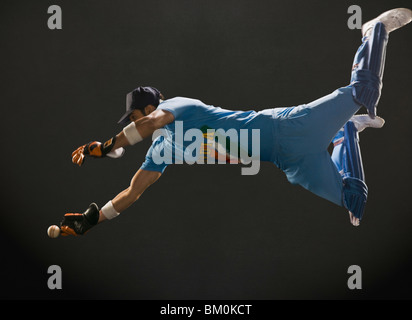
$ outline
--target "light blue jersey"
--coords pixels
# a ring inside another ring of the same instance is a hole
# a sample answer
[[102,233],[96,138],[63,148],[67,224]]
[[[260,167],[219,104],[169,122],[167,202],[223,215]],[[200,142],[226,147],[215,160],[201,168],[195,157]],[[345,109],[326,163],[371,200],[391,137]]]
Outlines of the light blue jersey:
[[168,164],[166,163],[156,163],[153,157],[166,150],[171,150],[173,157],[172,163],[177,163],[177,160],[181,160],[173,151],[180,149],[185,150],[193,141],[182,141],[178,143],[176,137],[177,125],[182,127],[184,133],[191,129],[198,129],[207,134],[207,130],[217,130],[222,128],[225,132],[233,128],[237,133],[239,139],[241,130],[248,132],[248,137],[246,142],[232,137],[227,146],[228,150],[231,144],[237,144],[238,149],[244,149],[250,156],[252,153],[252,135],[253,130],[259,130],[260,139],[260,152],[259,157],[261,161],[270,161],[272,157],[273,151],[274,128],[273,123],[273,109],[270,109],[258,112],[254,111],[236,111],[224,109],[205,104],[199,100],[181,97],[177,97],[164,101],[156,109],[170,111],[176,120],[164,127],[166,132],[152,142],[153,143],[146,156],[146,159],[141,168],[146,170],[163,172]]

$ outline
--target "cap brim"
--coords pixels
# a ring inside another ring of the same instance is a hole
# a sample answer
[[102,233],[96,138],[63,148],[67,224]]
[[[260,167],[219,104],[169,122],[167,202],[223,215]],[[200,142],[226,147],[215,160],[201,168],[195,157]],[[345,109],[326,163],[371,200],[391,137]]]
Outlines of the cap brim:
[[118,124],[121,124],[125,125],[129,123],[130,121],[129,117],[133,111],[133,110],[126,112],[120,119],[118,122]]

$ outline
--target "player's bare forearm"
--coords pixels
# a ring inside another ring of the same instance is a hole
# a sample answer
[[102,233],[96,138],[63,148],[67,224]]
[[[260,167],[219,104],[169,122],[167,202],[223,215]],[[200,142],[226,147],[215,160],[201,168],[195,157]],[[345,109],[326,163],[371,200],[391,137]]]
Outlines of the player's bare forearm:
[[123,154],[124,150],[116,154],[116,150],[139,142],[145,138],[152,136],[155,131],[174,121],[174,116],[170,112],[162,110],[155,110],[150,114],[137,120],[124,128],[120,133],[103,143],[96,141],[92,141],[87,144],[81,146],[72,153],[72,162],[80,166],[83,164],[86,156],[101,158],[107,155],[116,158],[120,157]]
[[[101,222],[115,218],[123,211],[139,199],[143,192],[161,176],[160,172],[139,169],[132,179],[130,186],[118,194],[114,199],[109,201],[99,210],[98,206],[94,203],[90,204],[88,209],[83,213],[66,213],[60,225],[61,235],[71,235],[76,236],[85,234],[94,226]],[[48,234],[52,237],[56,237],[56,236]]]
[[[139,169],[132,179],[129,187],[122,191],[112,200],[112,204],[116,212],[120,213],[127,209],[131,205],[138,200],[145,190],[152,184],[161,176],[161,172],[143,170]],[[99,222],[106,220],[106,218],[101,210],[100,213]]]

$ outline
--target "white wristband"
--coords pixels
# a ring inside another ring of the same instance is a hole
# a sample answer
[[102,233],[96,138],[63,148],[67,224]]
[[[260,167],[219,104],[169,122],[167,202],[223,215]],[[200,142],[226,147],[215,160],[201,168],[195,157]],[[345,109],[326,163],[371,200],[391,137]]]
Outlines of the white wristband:
[[101,209],[102,213],[106,218],[106,219],[110,220],[118,216],[121,213],[119,213],[115,210],[113,206],[112,201],[108,201]]
[[141,136],[136,127],[135,122],[133,122],[131,123],[125,127],[124,126],[123,132],[130,145],[133,145],[143,140],[142,136]]

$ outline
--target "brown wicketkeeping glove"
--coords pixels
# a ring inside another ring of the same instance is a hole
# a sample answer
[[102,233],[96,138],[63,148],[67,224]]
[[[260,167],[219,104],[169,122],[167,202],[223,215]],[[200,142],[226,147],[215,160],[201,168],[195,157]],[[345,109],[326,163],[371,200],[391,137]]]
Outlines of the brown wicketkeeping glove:
[[62,222],[60,223],[61,235],[63,236],[72,235],[74,236],[83,235],[87,232],[94,226],[98,223],[99,217],[99,208],[95,203],[91,203],[88,208],[84,213],[66,213],[63,218]]
[[107,141],[103,144],[97,141],[92,141],[76,149],[72,154],[72,162],[80,166],[85,162],[85,156],[88,156],[97,158],[101,158],[106,156],[112,149],[115,143],[116,137],[113,137]]

